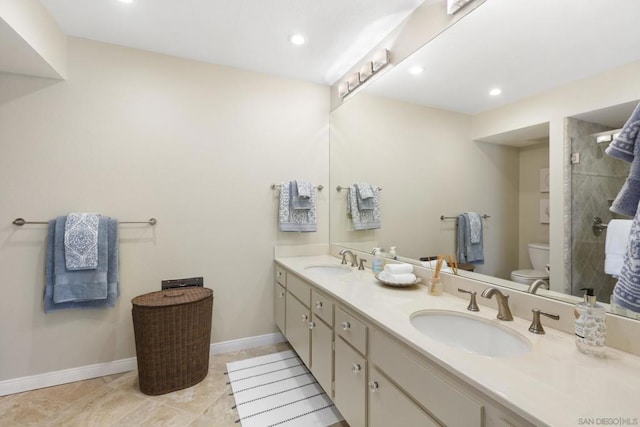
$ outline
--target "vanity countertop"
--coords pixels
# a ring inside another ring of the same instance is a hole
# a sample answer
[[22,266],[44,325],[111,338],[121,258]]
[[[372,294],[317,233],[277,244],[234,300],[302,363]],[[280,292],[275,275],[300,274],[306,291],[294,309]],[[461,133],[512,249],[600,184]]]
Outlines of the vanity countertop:
[[423,285],[409,288],[390,288],[379,283],[369,269],[332,277],[304,272],[304,268],[311,265],[328,264],[339,264],[339,259],[328,255],[319,256],[279,257],[274,260],[283,267],[313,283],[319,288],[365,317],[372,323],[391,334],[435,363],[536,425],[563,426],[592,425],[637,425],[640,421],[640,410],[637,402],[640,395],[640,357],[607,347],[607,358],[600,359],[582,354],[576,349],[573,335],[554,330],[550,319],[542,318],[546,335],[536,335],[529,332],[530,319],[515,318],[512,323],[496,320],[497,309],[481,305],[481,311],[471,314],[510,328],[526,337],[532,345],[532,351],[524,355],[507,358],[494,358],[465,352],[433,340],[421,334],[410,322],[410,314],[427,309],[451,310],[469,314],[466,307],[469,300],[445,293],[441,296],[430,296]]

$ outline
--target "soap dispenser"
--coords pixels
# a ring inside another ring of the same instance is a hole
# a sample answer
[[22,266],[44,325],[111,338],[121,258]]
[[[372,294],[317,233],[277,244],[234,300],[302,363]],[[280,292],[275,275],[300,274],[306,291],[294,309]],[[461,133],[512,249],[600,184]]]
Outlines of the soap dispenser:
[[397,260],[397,257],[396,246],[391,246],[389,251],[389,255],[391,258],[392,259]]
[[599,357],[604,357],[605,351],[606,329],[606,309],[601,305],[597,303],[593,288],[581,288],[585,291],[584,296],[584,301],[575,305],[574,313],[575,319],[575,329],[576,345],[579,351],[583,353]]
[[376,274],[382,272],[383,268],[383,259],[381,253],[381,249],[379,248],[374,248],[373,251],[372,272]]

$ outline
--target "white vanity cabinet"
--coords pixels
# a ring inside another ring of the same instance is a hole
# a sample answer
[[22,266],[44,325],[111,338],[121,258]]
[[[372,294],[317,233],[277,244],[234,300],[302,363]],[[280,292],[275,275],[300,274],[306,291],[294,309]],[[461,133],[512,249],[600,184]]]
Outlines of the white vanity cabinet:
[[[310,370],[351,427],[385,427],[389,426],[416,427],[446,426],[455,427],[533,427],[534,425],[460,379],[379,326],[357,312],[357,305],[352,307],[336,301],[341,295],[329,297],[321,286],[317,286],[290,272],[276,275],[276,322],[294,349]],[[280,301],[284,295],[284,304]]]

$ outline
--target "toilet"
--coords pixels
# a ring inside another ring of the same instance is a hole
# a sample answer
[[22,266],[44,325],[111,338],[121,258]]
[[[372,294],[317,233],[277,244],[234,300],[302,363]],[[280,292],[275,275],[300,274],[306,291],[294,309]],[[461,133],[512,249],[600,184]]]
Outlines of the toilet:
[[547,266],[549,262],[549,243],[529,243],[528,245],[529,259],[534,269],[516,270],[511,273],[511,280],[518,283],[528,285],[539,279],[549,282],[549,274],[547,270]]

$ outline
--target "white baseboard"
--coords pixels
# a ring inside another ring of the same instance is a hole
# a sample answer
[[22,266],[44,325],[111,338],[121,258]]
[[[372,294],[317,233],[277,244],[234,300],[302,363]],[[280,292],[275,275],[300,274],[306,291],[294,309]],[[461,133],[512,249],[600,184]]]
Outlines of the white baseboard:
[[[132,358],[123,359],[51,372],[1,381],[0,382],[0,396],[12,394],[94,378],[126,372],[137,369],[137,359]],[[280,332],[258,336],[210,344],[210,354],[217,354],[244,350],[250,348],[274,344],[286,341],[284,337]]]
[[210,349],[210,354],[218,354],[239,351],[251,348],[275,344],[286,341],[285,337],[280,333],[272,333],[263,335],[239,339],[216,343],[212,343]]

